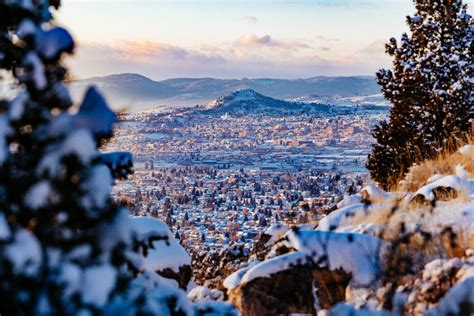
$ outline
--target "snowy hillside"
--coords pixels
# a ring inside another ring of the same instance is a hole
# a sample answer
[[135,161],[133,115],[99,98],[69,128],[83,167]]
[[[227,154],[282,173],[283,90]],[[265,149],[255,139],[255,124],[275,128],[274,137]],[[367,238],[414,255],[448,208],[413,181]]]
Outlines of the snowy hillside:
[[250,89],[273,98],[318,103],[338,104],[343,105],[370,104],[379,104],[381,100],[372,96],[380,92],[374,77],[316,77],[305,79],[252,79],[244,78],[240,80],[236,79],[192,78],[179,78],[160,81],[155,81],[141,75],[126,73],[74,81],[70,85],[74,99],[78,99],[86,86],[92,84],[97,85],[107,98],[111,102],[134,111],[146,109],[162,105],[175,106],[192,106],[207,103],[223,95],[233,93],[234,91]]
[[117,110],[121,110],[124,108],[147,108],[164,104],[160,101],[170,98],[178,92],[171,87],[137,74],[126,73],[124,74],[113,75],[102,77],[96,77],[83,80],[75,81],[69,84],[73,98],[77,99],[83,94],[85,89],[92,84],[98,87],[101,92],[107,97],[108,101],[118,106]]
[[245,115],[250,113],[273,114],[288,114],[306,111],[314,111],[322,108],[314,105],[278,100],[260,94],[253,90],[248,89],[244,89],[221,97],[203,106],[203,110],[207,113],[218,114]]
[[[314,230],[307,227],[272,227],[267,230],[266,255],[263,262],[252,256],[248,262],[224,281],[230,300],[242,311],[243,315],[304,313],[331,315],[472,315],[474,306],[473,284],[474,280],[474,151],[474,145],[466,145],[457,152],[445,158],[444,173],[435,173],[443,161],[429,161],[413,168],[404,181],[412,184],[410,191],[386,192],[371,184],[357,194],[345,197],[338,205],[337,209],[321,220]],[[430,178],[422,182],[414,181],[422,175],[428,166],[434,173]],[[462,164],[445,167],[451,156]]]

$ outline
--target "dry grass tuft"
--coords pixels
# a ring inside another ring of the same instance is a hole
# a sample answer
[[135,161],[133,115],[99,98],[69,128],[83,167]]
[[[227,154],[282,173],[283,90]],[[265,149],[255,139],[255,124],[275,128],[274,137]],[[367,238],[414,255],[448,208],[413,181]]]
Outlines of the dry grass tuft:
[[[427,184],[429,179],[436,174],[445,175],[449,175],[456,174],[456,166],[461,165],[468,173],[470,178],[474,178],[474,157],[469,157],[456,151],[453,153],[444,153],[435,159],[425,161],[411,167],[407,175],[400,181],[394,191],[414,192],[423,186]],[[470,138],[469,144],[474,146],[474,133]]]

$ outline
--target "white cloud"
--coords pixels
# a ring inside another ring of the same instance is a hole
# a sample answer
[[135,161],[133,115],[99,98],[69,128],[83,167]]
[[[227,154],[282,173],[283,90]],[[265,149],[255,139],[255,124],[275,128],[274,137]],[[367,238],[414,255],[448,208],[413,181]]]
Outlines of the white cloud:
[[383,44],[381,53],[377,54],[381,43],[375,42],[363,50],[352,54],[335,53],[332,46],[327,43],[323,45],[316,40],[294,40],[275,39],[269,35],[261,36],[250,34],[241,37],[231,43],[204,43],[194,48],[181,47],[164,43],[147,41],[132,41],[124,40],[111,43],[96,43],[92,42],[80,43],[77,52],[77,56],[69,61],[73,76],[81,78],[125,72],[140,73],[155,79],[162,79],[176,77],[210,77],[225,78],[258,77],[292,78],[309,77],[317,75],[365,75],[374,73],[377,69],[387,64],[383,54]]
[[242,18],[244,21],[250,24],[257,24],[258,22],[258,18],[254,16],[246,16]]

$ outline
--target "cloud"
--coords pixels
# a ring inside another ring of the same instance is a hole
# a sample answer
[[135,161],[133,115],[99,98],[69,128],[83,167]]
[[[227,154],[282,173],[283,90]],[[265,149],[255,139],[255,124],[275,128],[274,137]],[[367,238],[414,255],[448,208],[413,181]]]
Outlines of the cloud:
[[125,60],[130,60],[154,63],[160,60],[185,62],[214,63],[219,63],[223,61],[223,57],[217,54],[206,54],[199,51],[162,43],[149,41],[132,41],[124,40],[107,46],[109,50],[114,51],[113,55]]
[[119,41],[112,43],[105,43],[85,42],[79,43],[77,51],[77,56],[68,62],[73,71],[73,76],[83,78],[98,75],[104,75],[113,73],[128,72],[135,72],[149,75],[153,77],[160,76],[185,76],[190,72],[195,73],[204,72],[211,67],[221,67],[226,61],[224,57],[217,53],[213,52],[205,52],[157,42],[127,41]]
[[275,45],[275,43],[272,39],[270,35],[266,35],[262,37],[258,37],[257,35],[253,34],[248,34],[250,35],[245,35],[239,38],[237,42],[239,45],[248,46],[271,46]]
[[381,39],[377,39],[361,50],[359,52],[364,55],[373,56],[381,56],[385,54],[385,45],[387,42],[387,40]]
[[162,79],[180,77],[206,77],[229,78],[256,77],[292,78],[309,77],[319,75],[340,75],[373,74],[383,63],[383,46],[380,55],[368,55],[377,53],[379,46],[373,43],[362,51],[354,52],[340,50],[332,45],[321,45],[313,40],[293,40],[275,39],[269,35],[261,36],[250,34],[228,43],[203,43],[194,47],[184,47],[151,41],[138,41],[122,40],[108,43],[86,42],[79,43],[76,57],[67,61],[71,67],[73,77],[82,78],[127,72],[139,73],[155,79]]
[[277,40],[273,39],[270,35],[265,35],[261,37],[254,34],[248,34],[241,37],[236,41],[236,45],[241,46],[266,47],[270,47],[283,49],[290,50],[298,49],[311,48],[307,44],[299,41],[291,40]]
[[246,22],[250,24],[257,24],[258,20],[258,18],[254,16],[246,16],[241,18]]
[[315,36],[315,38],[317,41],[330,42],[339,42],[340,40],[341,39],[327,37],[322,35],[319,35]]

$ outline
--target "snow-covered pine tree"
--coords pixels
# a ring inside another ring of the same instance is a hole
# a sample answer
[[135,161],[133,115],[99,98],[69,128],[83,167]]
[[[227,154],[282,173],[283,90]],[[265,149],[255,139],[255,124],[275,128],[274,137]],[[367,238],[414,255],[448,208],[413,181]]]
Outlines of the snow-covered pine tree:
[[60,62],[61,56],[72,51],[74,47],[73,39],[65,29],[55,26],[51,21],[50,5],[58,7],[60,1],[0,0],[0,69],[13,85],[16,96],[12,98],[1,96],[0,109],[0,315],[13,315],[58,314],[63,315],[100,313],[114,294],[125,290],[131,274],[122,270],[130,260],[139,256],[133,251],[132,232],[125,224],[129,220],[128,211],[113,204],[110,198],[110,190],[114,176],[123,177],[130,173],[131,157],[128,153],[99,154],[97,144],[112,135],[112,125],[117,118],[94,87],[89,89],[76,114],[69,114],[73,103],[63,82],[67,72]]
[[[168,228],[157,219],[131,219],[128,210],[120,208],[111,201],[110,194],[113,178],[125,178],[131,172],[132,162],[130,153],[116,153],[100,154],[97,146],[111,136],[116,116],[95,88],[90,88],[74,115],[72,102],[64,83],[67,71],[61,64],[61,56],[74,50],[74,41],[65,29],[55,26],[51,19],[50,6],[59,7],[59,0],[0,0],[0,74],[5,74],[8,79],[0,80],[0,86],[7,82],[13,86],[14,97],[0,95],[0,315],[179,315],[190,316],[221,315],[236,316],[236,311],[230,304],[204,301],[192,303],[176,281],[162,277],[153,267],[146,266],[147,259],[161,265],[159,254],[152,259],[146,257],[151,250],[168,251],[168,255],[180,253],[186,258],[186,252],[174,241]],[[178,264],[166,259],[167,266]]]
[[386,51],[393,59],[393,68],[389,70],[382,69],[377,74],[378,81],[382,88],[384,96],[392,103],[392,107],[389,120],[381,122],[374,131],[376,142],[369,157],[367,166],[373,178],[386,189],[392,186],[415,163],[435,156],[444,150],[451,150],[471,132],[474,115],[474,101],[472,89],[474,81],[473,46],[473,24],[471,16],[467,12],[467,7],[462,0],[415,0],[416,14],[406,19],[411,33],[403,35],[399,43],[393,37],[386,46]]

